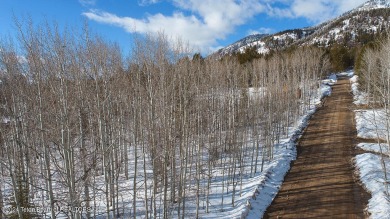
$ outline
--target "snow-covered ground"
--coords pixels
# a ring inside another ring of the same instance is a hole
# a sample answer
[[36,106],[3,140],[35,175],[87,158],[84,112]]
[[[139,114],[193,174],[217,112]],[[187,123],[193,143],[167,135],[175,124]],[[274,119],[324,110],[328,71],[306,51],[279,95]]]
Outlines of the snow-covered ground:
[[[264,163],[264,169],[251,177],[250,174],[243,174],[243,184],[240,196],[235,196],[235,204],[233,208],[231,204],[232,196],[232,188],[228,189],[223,187],[224,182],[222,178],[222,172],[225,167],[216,168],[213,172],[213,180],[211,184],[210,199],[208,204],[205,200],[200,200],[202,207],[199,213],[201,218],[255,218],[257,219],[262,217],[265,211],[277,194],[286,174],[290,168],[290,164],[296,157],[296,147],[295,142],[301,135],[311,115],[316,111],[316,107],[322,98],[331,94],[331,85],[337,82],[337,77],[333,74],[329,79],[322,81],[321,85],[317,93],[310,102],[313,103],[310,108],[307,114],[302,116],[296,123],[295,127],[290,127],[288,131],[287,138],[281,139],[274,149],[274,155],[273,160]],[[196,206],[194,202],[193,205],[186,206],[189,212],[188,217],[195,216]],[[250,96],[259,95],[265,90],[261,89],[256,90],[249,89]],[[209,214],[205,212],[205,204],[209,205],[210,210]],[[224,196],[224,203],[221,203],[221,196]],[[250,165],[250,159],[244,165]],[[175,217],[174,213],[172,216]]]
[[357,133],[358,137],[365,139],[375,139],[379,136],[380,139],[385,140],[386,138],[387,132],[385,124],[386,119],[385,114],[383,109],[368,109],[364,110],[355,110],[355,114]]
[[[252,175],[249,172],[251,163],[250,159],[244,161],[244,165],[245,170],[242,179],[242,188],[238,189],[233,197],[232,184],[223,179],[226,170],[226,166],[222,163],[216,166],[212,171],[212,176],[210,194],[208,202],[201,194],[200,203],[199,217],[204,218],[261,218],[265,211],[277,194],[286,174],[290,168],[290,164],[296,157],[296,149],[295,142],[301,135],[310,117],[315,111],[322,98],[331,94],[331,87],[337,80],[337,76],[333,75],[328,79],[322,82],[317,94],[312,97],[310,109],[307,114],[298,119],[293,127],[289,127],[287,137],[283,139],[274,147],[274,156],[272,160],[264,162],[264,169]],[[137,173],[136,186],[138,189],[135,195],[132,189],[134,185],[133,180],[127,180],[123,174],[118,175],[119,205],[123,217],[127,218],[132,215],[132,201],[136,199],[137,212],[141,212],[138,218],[144,218],[144,196],[145,190],[143,189],[145,181],[148,186],[147,192],[149,196],[151,195],[149,187],[153,184],[151,180],[145,180],[141,168]],[[106,208],[105,197],[102,191],[104,190],[104,176],[96,177],[97,187],[93,197],[95,203],[91,203],[96,218],[105,218],[106,216],[104,212]],[[187,195],[189,198],[186,205],[187,218],[195,218],[196,206],[195,193]],[[250,96],[260,95],[265,89],[249,89]],[[173,206],[169,216],[173,218],[177,217],[176,212],[177,208]],[[130,157],[129,167],[135,167],[135,159]],[[128,149],[131,157],[135,154],[134,147]],[[157,206],[158,215],[162,214],[162,206]],[[58,212],[58,218],[67,218],[66,215]],[[151,175],[152,171],[147,169],[148,178],[152,179]],[[135,175],[134,169],[130,168],[129,175]],[[246,144],[252,145],[254,140],[246,140]],[[208,179],[201,179],[199,183],[206,183]],[[143,167],[143,162],[139,161],[138,167]],[[206,213],[206,205],[209,205],[209,213]],[[142,153],[141,147],[138,147],[138,154]],[[44,197],[40,193],[37,197]],[[232,206],[232,199],[234,199],[234,206]],[[156,199],[162,199],[162,195],[160,196]],[[221,202],[221,196],[225,198]],[[194,190],[189,188],[190,193]],[[249,146],[247,150],[252,150]]]
[[[246,218],[253,219],[261,218],[277,194],[283,182],[285,174],[289,171],[291,161],[296,160],[296,140],[300,137],[310,118],[323,97],[331,94],[331,85],[335,85],[338,76],[353,76],[352,71],[331,76],[322,82],[317,94],[313,98],[311,107],[307,114],[298,119],[293,127],[289,127],[287,137],[283,139],[275,146],[273,159],[264,162],[264,169],[253,174],[249,173],[251,161],[246,159],[243,165],[245,169],[242,179],[242,187],[233,195],[233,185],[222,178],[226,169],[223,163],[217,165],[212,171],[209,201],[201,194],[199,214],[199,218]],[[373,218],[389,218],[390,212],[390,203],[386,198],[384,173],[381,167],[381,156],[377,156],[382,152],[389,156],[389,147],[385,144],[362,143],[357,146],[371,152],[356,156],[355,161],[362,182],[373,197],[370,201],[368,209]],[[137,212],[141,211],[140,218],[145,218],[142,214],[144,210],[144,176],[139,169],[136,185],[138,189],[135,195],[132,189],[134,185],[132,180],[126,180],[124,175],[119,175],[120,210],[124,217],[132,216],[132,200],[136,199]],[[356,112],[356,117],[359,136],[363,138],[375,138],[377,124],[373,122],[373,116],[380,120],[381,111],[360,110]],[[105,218],[105,202],[103,193],[104,181],[103,175],[96,178],[98,187],[93,205],[97,218]],[[195,218],[196,206],[195,194],[188,195],[189,199],[186,204],[186,210],[188,218]],[[267,90],[263,88],[257,89],[252,89],[247,90],[251,97],[260,96]],[[176,209],[173,205],[169,216],[177,219]],[[247,138],[245,143],[249,145],[253,144],[253,139]],[[385,158],[386,165],[390,170],[390,158]],[[357,84],[353,94],[360,95]],[[135,160],[131,158],[129,166],[133,168]],[[152,180],[145,180],[149,188],[152,184]],[[134,148],[129,148],[129,154],[134,155]],[[129,176],[135,174],[134,170],[130,168]],[[159,216],[162,211],[162,206],[158,205]],[[207,179],[201,179],[199,183],[207,183]],[[66,218],[66,215],[58,214],[59,218]],[[206,213],[206,204],[209,208],[209,213]],[[138,155],[142,153],[139,147]],[[142,167],[142,160],[138,166]],[[152,174],[151,170],[145,174]],[[234,198],[234,207],[231,203]],[[221,201],[222,195],[225,201]],[[151,195],[148,188],[147,193]],[[356,79],[352,84],[357,83]],[[194,190],[189,188],[190,192]]]
[[350,79],[351,86],[352,92],[354,96],[354,104],[357,105],[361,105],[369,103],[367,101],[368,97],[366,93],[362,92],[359,91],[358,75],[353,75]]
[[[251,177],[250,174],[243,174],[243,184],[240,195],[235,197],[235,204],[233,208],[231,202],[233,193],[231,188],[223,188],[223,183],[225,183],[222,178],[222,172],[225,167],[216,168],[213,172],[213,180],[211,184],[210,198],[209,203],[202,199],[200,202],[202,206],[199,213],[201,218],[255,218],[257,219],[262,217],[265,211],[277,194],[286,174],[290,168],[290,164],[296,157],[296,147],[295,142],[301,135],[310,117],[315,111],[317,105],[323,97],[331,94],[331,88],[329,85],[336,83],[337,79],[334,74],[331,78],[323,81],[318,91],[317,95],[313,96],[311,108],[306,115],[304,115],[296,122],[294,127],[289,127],[288,131],[287,138],[281,139],[274,149],[274,156],[272,160],[264,163],[264,169]],[[262,95],[265,89],[249,89],[250,96]],[[195,216],[196,206],[194,201],[193,206],[187,206],[188,216]],[[209,204],[210,212],[206,214],[205,207],[206,204]],[[244,166],[250,165],[251,160],[247,160]],[[221,196],[224,196],[224,203],[221,203]],[[175,218],[175,214],[171,215]]]
[[[390,218],[390,203],[388,189],[388,185],[390,173],[389,145],[381,142],[385,140],[388,133],[386,129],[386,120],[383,109],[371,109],[367,110],[356,110],[355,114],[358,137],[365,139],[374,139],[378,141],[378,143],[361,143],[356,146],[368,152],[366,153],[355,156],[355,164],[360,177],[360,179],[367,191],[371,193],[371,198],[369,201],[367,209],[370,214],[370,218],[375,219],[386,219]],[[350,79],[355,102],[354,103],[357,105],[368,103],[367,94],[360,92],[358,88],[358,76],[354,76]]]
[[[366,153],[355,156],[355,162],[358,169],[361,181],[368,191],[372,196],[369,201],[367,209],[370,214],[370,218],[375,219],[386,219],[390,218],[390,203],[388,199],[390,197],[386,193],[385,182],[386,184],[384,172],[381,167],[381,156],[370,153]],[[388,171],[390,168],[390,161],[387,156],[384,160]],[[389,171],[386,173],[389,174]]]

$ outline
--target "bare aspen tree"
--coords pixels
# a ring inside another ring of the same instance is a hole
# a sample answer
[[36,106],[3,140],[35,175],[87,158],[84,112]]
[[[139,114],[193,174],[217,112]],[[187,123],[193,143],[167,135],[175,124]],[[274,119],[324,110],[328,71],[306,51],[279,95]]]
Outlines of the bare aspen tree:
[[[6,119],[9,120],[6,125],[2,124],[2,143],[2,147],[4,155],[2,162],[2,167],[5,166],[9,173],[13,190],[13,198],[17,212],[17,217],[22,218],[26,216],[21,208],[26,207],[28,200],[28,194],[23,194],[26,190],[28,193],[28,185],[26,185],[27,181],[22,178],[27,178],[25,168],[24,157],[19,155],[25,153],[23,150],[23,143],[21,137],[21,126],[20,126],[24,116],[21,106],[23,106],[23,101],[18,93],[18,90],[12,89],[9,91],[3,89],[7,88],[7,84],[3,84],[2,82],[2,103],[8,106],[5,110],[4,114],[2,114],[2,120]],[[11,45],[7,46],[2,45],[0,52],[0,65],[9,76],[7,81],[5,82],[12,86],[18,82],[20,83],[19,88],[22,89],[23,82],[23,78],[20,77],[20,65],[15,51]]]
[[51,211],[51,217],[56,218],[55,212],[53,188],[52,175],[50,157],[49,144],[46,140],[45,135],[44,119],[43,115],[45,110],[44,105],[44,96],[43,92],[44,88],[44,79],[47,73],[47,69],[45,69],[45,62],[44,51],[42,45],[44,34],[42,28],[38,28],[35,30],[31,21],[26,28],[20,23],[16,21],[16,25],[19,33],[19,39],[22,45],[26,52],[26,58],[28,62],[29,74],[32,80],[36,85],[37,102],[38,107],[37,112],[37,121],[38,127],[37,127],[39,139],[39,144],[42,149],[43,153],[43,157],[45,165],[45,176],[46,180],[48,197],[50,204],[49,204]]
[[[366,48],[363,55],[362,67],[359,71],[362,78],[361,82],[363,83],[361,87],[365,88],[365,92],[367,92],[369,97],[369,106],[374,111],[373,116],[374,114],[373,122],[376,128],[377,140],[380,148],[381,160],[381,164],[386,182],[388,180],[387,169],[385,163],[384,145],[381,142],[381,138],[385,139],[388,146],[390,142],[390,106],[389,102],[390,94],[390,75],[389,70],[390,63],[388,59],[388,53],[390,49],[390,41],[388,38],[381,42],[379,48]],[[377,117],[380,115],[378,107],[382,109],[384,114],[382,118]],[[389,195],[388,183],[385,184],[387,195]],[[381,125],[384,125],[384,130],[379,130]]]
[[[60,136],[59,137],[59,143],[64,157],[64,161],[63,159],[66,184],[68,189],[68,205],[73,209],[79,206],[79,201],[77,196],[76,181],[76,163],[75,150],[76,148],[73,143],[72,134],[73,113],[69,96],[73,89],[68,82],[70,74],[70,56],[68,56],[71,52],[72,42],[65,36],[61,36],[57,29],[51,30],[47,26],[46,35],[47,35],[45,44],[50,48],[50,53],[48,53],[46,58],[49,74],[52,75],[50,83],[55,83],[52,90],[54,98],[58,101],[58,105],[54,107],[59,116],[58,123]],[[70,211],[70,218],[80,218],[80,212]]]

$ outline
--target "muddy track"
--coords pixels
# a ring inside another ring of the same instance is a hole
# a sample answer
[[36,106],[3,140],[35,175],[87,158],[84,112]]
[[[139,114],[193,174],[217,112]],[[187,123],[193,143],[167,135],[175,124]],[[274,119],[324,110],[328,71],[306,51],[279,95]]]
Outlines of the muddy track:
[[325,99],[324,105],[313,115],[307,128],[301,139],[298,143],[298,153],[297,160],[292,165],[278,194],[265,214],[263,218],[368,218],[364,210],[370,196],[359,184],[356,179],[352,159],[359,151],[355,148],[356,140],[356,128],[354,118],[354,114],[351,110],[352,105],[352,97],[350,93],[350,85],[348,79],[341,79],[333,88],[332,95]]

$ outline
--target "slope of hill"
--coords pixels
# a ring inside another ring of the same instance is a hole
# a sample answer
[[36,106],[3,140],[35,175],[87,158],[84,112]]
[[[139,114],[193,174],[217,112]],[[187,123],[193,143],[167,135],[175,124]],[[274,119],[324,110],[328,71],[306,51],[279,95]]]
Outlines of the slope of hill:
[[328,21],[316,26],[299,29],[287,30],[270,35],[260,35],[257,37],[249,36],[215,52],[220,56],[246,51],[244,50],[249,47],[255,47],[259,53],[267,53],[270,51],[283,49],[293,45],[299,46],[306,45],[315,45],[325,47],[332,45],[336,43],[351,46],[358,44],[364,44],[375,38],[378,34],[383,32],[390,27],[390,0],[371,0],[352,10],[334,19]]
[[222,49],[221,50],[221,55],[231,54],[232,53],[238,51],[244,51],[243,47],[244,48],[249,45],[250,46],[258,45],[258,41],[259,43],[263,38],[268,36],[268,34],[253,34],[255,35],[250,35],[240,40],[239,40],[232,44]]

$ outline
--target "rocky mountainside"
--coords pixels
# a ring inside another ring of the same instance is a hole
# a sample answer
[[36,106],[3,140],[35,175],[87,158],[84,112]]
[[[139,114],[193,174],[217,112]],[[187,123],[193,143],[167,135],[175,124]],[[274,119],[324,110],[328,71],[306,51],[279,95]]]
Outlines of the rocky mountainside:
[[238,51],[243,52],[245,47],[250,46],[254,46],[264,38],[268,36],[268,34],[253,34],[255,35],[250,35],[240,40],[239,40],[232,44],[226,47],[221,50],[221,55],[225,55],[233,53]]
[[328,21],[316,26],[301,29],[287,30],[270,35],[254,35],[246,37],[228,46],[217,51],[215,55],[221,56],[241,52],[250,47],[255,47],[258,53],[264,54],[272,50],[279,50],[293,45],[297,46],[308,45],[315,45],[325,47],[332,45],[336,43],[344,45],[353,46],[357,44],[364,44],[373,39],[378,34],[383,32],[390,27],[390,0],[371,0],[352,10],[334,19]]

